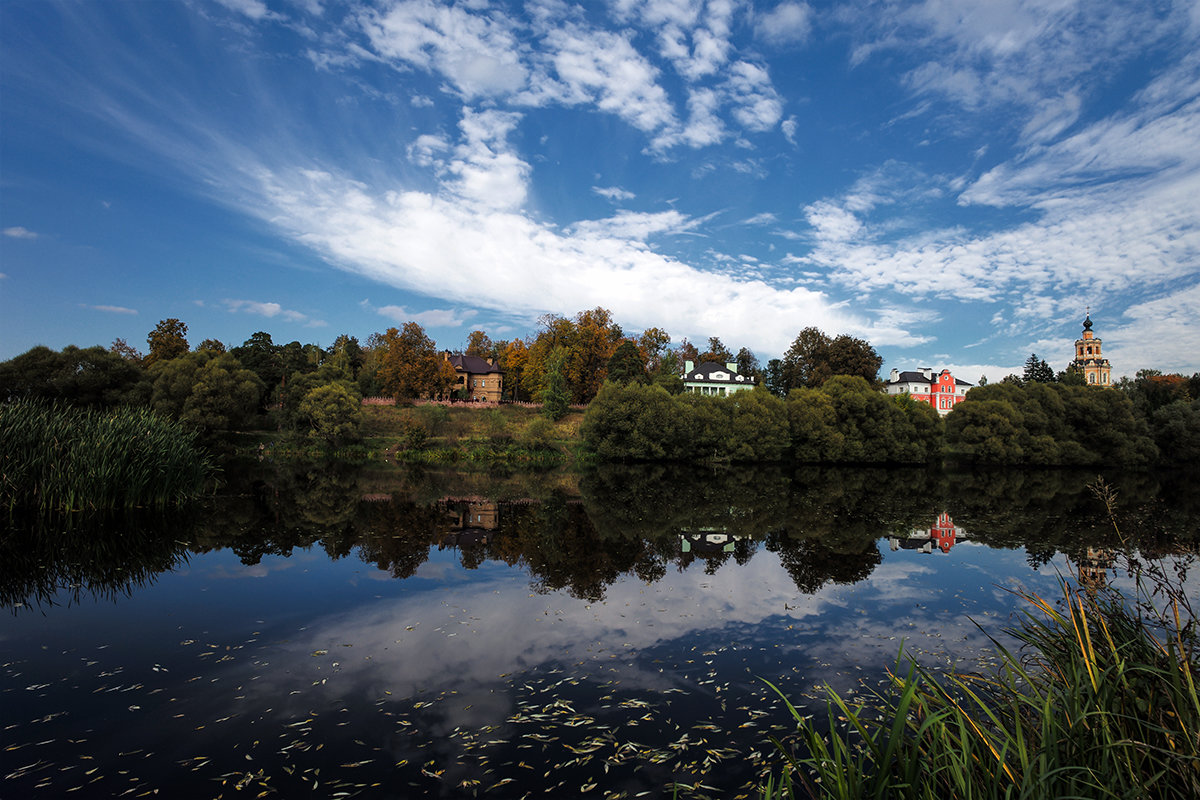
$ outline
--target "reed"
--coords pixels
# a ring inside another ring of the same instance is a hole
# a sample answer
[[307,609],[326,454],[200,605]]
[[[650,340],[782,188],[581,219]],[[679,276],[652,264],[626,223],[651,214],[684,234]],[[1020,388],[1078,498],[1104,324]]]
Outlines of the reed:
[[10,512],[20,509],[53,512],[171,507],[199,496],[217,471],[210,456],[197,445],[196,434],[174,421],[164,419],[143,408],[81,409],[22,400],[0,405],[0,502]]
[[[939,676],[900,655],[889,686],[862,703],[849,703],[828,686],[828,734],[790,705],[806,753],[797,757],[776,740],[789,769],[762,789],[764,798],[1193,798],[1200,797],[1200,723],[1198,626],[1183,572],[1127,556],[1131,588],[1080,584],[1063,577],[1057,603],[1030,592],[1017,592],[1025,607],[1019,624],[1008,631],[1020,645],[1014,652],[989,635],[1002,657],[993,674]],[[1113,520],[1111,497],[1100,488]]]

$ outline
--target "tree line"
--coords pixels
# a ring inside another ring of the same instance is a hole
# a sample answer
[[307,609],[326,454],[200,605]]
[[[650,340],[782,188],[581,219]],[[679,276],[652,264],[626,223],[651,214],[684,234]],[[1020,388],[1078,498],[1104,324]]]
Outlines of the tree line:
[[[216,339],[206,339],[193,348],[187,339],[188,325],[175,317],[160,321],[147,335],[145,353],[119,338],[109,348],[67,346],[60,352],[40,345],[0,365],[0,399],[35,398],[87,407],[148,406],[210,435],[251,425],[257,413],[276,408],[283,427],[308,432],[334,443],[352,438],[360,419],[363,397],[466,399],[467,392],[445,353],[418,323],[412,321],[370,335],[365,342],[340,334],[329,347],[295,341],[278,345],[266,331],[256,332],[240,345],[228,347]],[[684,338],[673,347],[671,334],[656,326],[628,335],[606,309],[597,307],[568,317],[552,314],[541,316],[536,332],[524,338],[494,340],[483,330],[473,330],[455,353],[488,359],[505,374],[503,400],[543,402],[548,415],[557,419],[572,405],[589,404],[607,380],[659,385],[673,395],[684,391],[681,375],[686,361],[736,363],[740,372],[784,395],[790,387],[809,386],[832,374],[859,374],[874,382],[881,360],[867,342],[844,336],[831,339],[814,328],[805,329],[783,359],[772,360],[765,371],[748,347],[733,350],[713,335],[702,349]]]

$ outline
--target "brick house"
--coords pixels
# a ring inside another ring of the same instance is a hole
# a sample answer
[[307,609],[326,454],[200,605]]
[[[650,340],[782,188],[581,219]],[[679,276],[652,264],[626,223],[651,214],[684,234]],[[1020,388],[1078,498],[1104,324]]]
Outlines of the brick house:
[[451,390],[451,397],[460,397],[455,392],[464,392],[466,400],[477,402],[500,402],[503,389],[503,372],[492,359],[486,359],[474,356],[453,355],[446,351],[443,358],[453,366],[457,375],[457,382]]

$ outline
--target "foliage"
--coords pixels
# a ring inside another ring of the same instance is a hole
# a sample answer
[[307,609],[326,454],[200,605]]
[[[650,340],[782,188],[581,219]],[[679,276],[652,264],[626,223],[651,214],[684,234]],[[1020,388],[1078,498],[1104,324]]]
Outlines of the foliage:
[[1133,404],[1122,392],[1102,388],[1033,382],[1026,385],[1007,381],[972,389],[946,418],[946,439],[950,453],[963,460],[982,463],[1050,465],[1082,465],[1105,464],[1140,465],[1153,461],[1159,455],[1145,421],[1134,414]]
[[1151,424],[1153,435],[1163,460],[1175,464],[1193,464],[1200,463],[1200,400],[1192,401],[1178,400],[1156,410],[1152,415]]
[[444,378],[435,344],[426,334],[423,328],[416,322],[407,322],[399,329],[392,327],[384,333],[378,347],[382,351],[378,377],[384,393],[398,399],[409,399],[438,394],[450,387],[442,385]]
[[216,354],[199,351],[174,359],[155,363],[149,370],[153,385],[150,406],[157,412],[186,423],[206,435],[233,430],[245,425],[258,409],[266,388],[256,374],[243,367],[232,353]]
[[0,399],[37,398],[49,401],[57,400],[78,406],[101,407],[144,403],[149,394],[149,383],[145,372],[138,363],[98,346],[84,348],[69,345],[59,353],[41,345],[0,364]]
[[559,349],[550,358],[547,364],[545,382],[539,398],[543,406],[545,415],[552,420],[558,420],[565,415],[569,407],[566,383],[563,373],[566,355]]
[[632,341],[625,340],[615,350],[607,365],[607,374],[608,380],[620,382],[645,382],[647,378],[644,355]]
[[360,439],[363,416],[361,398],[348,382],[336,382],[317,386],[308,391],[299,405],[298,411],[300,418],[306,421],[309,427],[309,436],[318,439],[331,446],[335,446]]
[[189,326],[175,318],[170,318],[160,321],[147,337],[147,342],[149,350],[144,362],[147,367],[155,363],[176,358],[185,354],[189,351],[189,346],[186,336]]
[[784,355],[779,368],[778,389],[784,391],[800,387],[817,388],[836,375],[858,376],[873,384],[877,383],[877,374],[883,360],[868,342],[845,334],[832,339],[816,327],[807,327],[800,332]]
[[33,400],[20,400],[0,405],[0,503],[8,510],[22,508],[44,512],[68,512],[82,510],[113,510],[140,507],[164,508],[198,497],[215,471],[208,455],[196,446],[196,435],[179,424],[141,408],[121,407],[113,410],[79,409]]
[[256,374],[266,387],[277,387],[285,375],[280,348],[273,343],[271,335],[261,330],[251,335],[241,346],[232,348],[230,352],[243,366]]
[[1059,604],[1031,593],[1017,592],[1030,608],[1018,627],[1007,631],[1025,647],[1024,656],[992,639],[1002,658],[992,675],[940,674],[900,656],[889,688],[864,702],[850,703],[829,687],[828,737],[789,703],[808,753],[798,758],[785,752],[791,771],[766,791],[767,798],[797,797],[797,784],[812,798],[940,797],[1113,797],[1189,798],[1200,795],[1200,702],[1195,684],[1200,675],[1196,636],[1197,617],[1182,586],[1161,569],[1144,572],[1136,562],[1130,562],[1136,585],[1131,598],[1110,587],[1076,587],[1064,579]]
[[1054,372],[1044,359],[1039,359],[1036,353],[1031,353],[1025,363],[1022,381],[1027,384],[1032,383],[1053,383],[1055,380]]

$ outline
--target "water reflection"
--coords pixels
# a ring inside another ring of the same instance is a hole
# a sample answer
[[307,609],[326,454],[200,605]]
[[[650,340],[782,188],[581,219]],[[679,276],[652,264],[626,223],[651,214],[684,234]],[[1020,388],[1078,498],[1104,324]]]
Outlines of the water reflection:
[[422,470],[370,472],[339,463],[291,466],[257,465],[231,475],[231,490],[189,517],[86,520],[48,531],[45,522],[12,522],[0,545],[0,602],[14,608],[78,601],[83,595],[116,600],[186,562],[187,554],[231,550],[245,564],[319,547],[333,560],[354,556],[397,579],[408,579],[437,551],[452,551],[467,570],[496,562],[525,571],[534,592],[565,591],[579,599],[597,602],[622,575],[653,583],[672,570],[698,569],[710,575],[727,563],[746,565],[761,552],[773,553],[802,594],[863,580],[881,563],[881,541],[890,549],[946,553],[965,540],[993,547],[1024,548],[1028,562],[1036,568],[1062,552],[1087,569],[1098,560],[1090,554],[1130,542],[1152,556],[1194,546],[1198,512],[1189,474],[1122,474],[1114,477],[1120,511],[1119,534],[1089,487],[1093,474],[1064,471],[994,471],[945,474],[921,470],[803,468],[703,469],[659,465],[599,468],[579,476],[557,473],[489,476]]
[[[941,474],[907,470],[787,470],[603,469],[582,476],[351,470],[342,465],[259,466],[231,479],[231,490],[193,516],[142,525],[110,520],[94,530],[7,531],[0,552],[0,588],[17,613],[0,625],[0,721],[12,745],[0,753],[0,794],[99,797],[157,792],[177,797],[209,797],[237,786],[287,797],[307,794],[379,796],[378,784],[397,796],[679,796],[751,796],[772,762],[768,735],[786,738],[795,726],[760,677],[783,687],[797,704],[814,703],[826,682],[847,693],[875,688],[901,645],[934,669],[989,658],[990,639],[1012,610],[1011,585],[1053,590],[1063,557],[1039,573],[1027,561],[1068,554],[1089,580],[1116,580],[1106,561],[1122,541],[1087,485],[1095,476],[1062,472]],[[1122,533],[1148,551],[1195,550],[1195,502],[1171,476],[1116,477]]]

